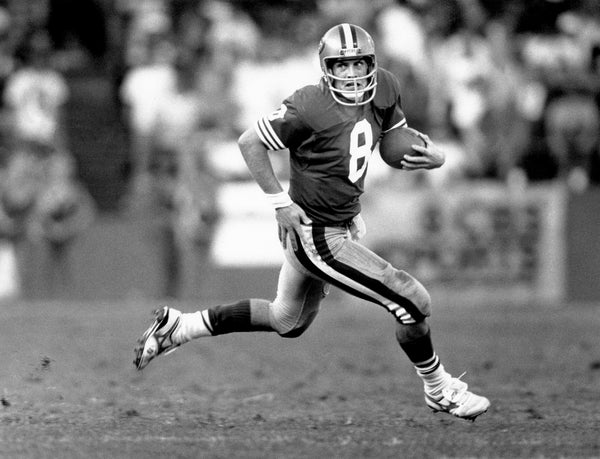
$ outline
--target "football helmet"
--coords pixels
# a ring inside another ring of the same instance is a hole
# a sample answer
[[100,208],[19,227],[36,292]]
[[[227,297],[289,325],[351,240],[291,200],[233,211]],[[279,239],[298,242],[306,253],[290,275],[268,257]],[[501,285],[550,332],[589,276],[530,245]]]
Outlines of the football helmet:
[[[375,96],[377,81],[376,77],[377,71],[377,63],[374,42],[371,36],[362,28],[353,24],[343,23],[330,28],[323,36],[318,46],[319,59],[324,78],[333,97],[338,103],[348,106],[364,105],[372,101]],[[364,58],[368,65],[368,70],[365,76],[342,78],[333,75],[332,64],[339,60]],[[340,81],[345,82],[354,82],[353,89],[343,89],[335,87],[335,83]],[[359,88],[358,82],[363,83]]]

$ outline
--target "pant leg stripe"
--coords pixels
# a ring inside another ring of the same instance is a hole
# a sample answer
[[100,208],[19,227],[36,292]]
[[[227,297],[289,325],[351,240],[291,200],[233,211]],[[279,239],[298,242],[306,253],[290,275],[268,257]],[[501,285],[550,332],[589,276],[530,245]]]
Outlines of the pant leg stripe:
[[296,235],[298,250],[294,252],[296,258],[305,268],[318,277],[331,284],[357,297],[365,300],[374,302],[382,306],[385,305],[372,297],[360,291],[355,289],[331,276],[317,266],[311,258],[305,251],[298,236]]
[[416,321],[420,321],[426,318],[411,301],[393,291],[381,282],[366,275],[353,267],[341,262],[334,257],[326,243],[325,234],[325,228],[319,227],[313,227],[313,239],[317,250],[323,261],[330,266],[333,270],[367,288],[388,300],[383,303],[389,308],[389,300],[400,307],[400,315],[396,314],[399,319],[407,314]]
[[325,227],[312,227],[312,233],[306,233],[313,246],[317,256],[312,256],[303,251],[301,263],[312,272],[321,277],[327,274],[327,281],[352,294],[385,307],[403,323],[408,323],[423,320],[424,316],[412,302],[398,294],[380,282],[367,276],[354,268],[336,260],[329,248],[325,239]]

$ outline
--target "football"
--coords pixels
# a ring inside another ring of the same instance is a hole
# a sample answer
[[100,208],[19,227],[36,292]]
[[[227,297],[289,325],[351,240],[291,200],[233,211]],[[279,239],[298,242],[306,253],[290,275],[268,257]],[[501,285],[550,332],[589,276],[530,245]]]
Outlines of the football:
[[425,142],[416,130],[406,127],[399,127],[385,133],[380,142],[379,149],[380,155],[384,162],[390,166],[397,169],[402,169],[402,161],[406,155],[420,154],[412,148],[412,145],[426,146]]

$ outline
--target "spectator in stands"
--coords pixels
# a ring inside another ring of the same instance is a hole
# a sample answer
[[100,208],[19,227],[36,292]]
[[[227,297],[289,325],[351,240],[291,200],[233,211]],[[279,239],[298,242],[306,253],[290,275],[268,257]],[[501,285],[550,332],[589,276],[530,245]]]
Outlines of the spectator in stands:
[[19,67],[7,80],[3,96],[5,105],[7,109],[13,138],[17,144],[40,143],[52,146],[65,146],[64,106],[69,96],[69,90],[66,80],[62,74],[53,68],[52,55],[52,47],[49,36],[45,30],[39,29],[31,32],[26,41],[19,51],[19,56],[21,60]]
[[590,96],[573,92],[568,92],[550,101],[545,111],[544,126],[546,134],[547,146],[552,156],[557,159],[559,175],[566,180],[571,189],[578,191],[583,191],[589,186],[594,158],[598,153],[600,137],[600,115],[598,107]]
[[[80,184],[76,176],[75,160],[68,149],[64,116],[65,104],[69,95],[69,89],[64,76],[53,68],[53,48],[44,28],[32,31],[19,53],[21,65],[8,79],[3,96],[10,122],[11,143],[8,157],[1,172],[0,191],[0,229],[2,237],[12,242],[16,248],[21,278],[26,285],[29,279],[27,260],[34,246],[44,251],[48,265],[43,267],[44,274],[48,277],[46,284],[57,293],[68,286],[69,276],[68,252],[71,244],[91,222],[94,214],[94,204],[86,189]],[[36,267],[44,264],[42,260],[35,260]]]
[[545,91],[542,85],[524,71],[518,59],[517,44],[514,38],[514,28],[519,10],[509,5],[492,17],[488,16],[483,29],[486,39],[489,44],[493,63],[493,70],[490,75],[488,87],[486,91],[487,109],[481,121],[481,128],[484,138],[484,143],[482,156],[487,159],[486,176],[511,181],[522,157],[529,147],[535,123],[541,118],[545,99]]
[[74,164],[70,153],[66,151],[55,150],[50,152],[45,160],[42,181],[29,219],[28,236],[32,242],[41,244],[44,249],[44,257],[46,261],[43,271],[47,277],[43,280],[50,290],[46,293],[51,297],[57,297],[68,294],[73,280],[71,269],[70,254],[73,244],[92,223],[96,214],[95,204],[90,194],[80,181],[76,178]]
[[138,53],[136,58],[131,58],[131,65],[126,72],[120,90],[120,96],[125,111],[124,115],[129,132],[130,144],[130,189],[127,205],[134,207],[147,205],[151,194],[151,182],[150,167],[155,128],[162,105],[174,94],[177,76],[174,64],[175,50],[171,37],[171,25],[167,16],[154,11],[137,20],[144,24],[143,31],[135,41],[136,46],[130,51]]
[[[412,89],[403,94],[403,105],[407,112],[411,112],[411,125],[416,129],[422,132],[432,132],[428,122],[429,116],[429,74],[431,66],[428,45],[427,34],[418,2],[408,1],[393,1],[381,9],[375,16],[376,29],[380,45],[381,65],[387,68],[398,76],[403,87]],[[402,46],[397,45],[402,42]]]
[[[155,42],[149,41],[150,62],[133,68],[125,78],[121,93],[125,102],[130,108],[130,123],[133,147],[143,162],[134,167],[134,179],[138,188],[136,194],[130,197],[134,206],[153,209],[162,217],[164,263],[166,276],[164,296],[177,297],[185,290],[185,272],[199,272],[185,269],[186,264],[200,259],[205,263],[218,214],[216,205],[217,181],[209,167],[208,154],[213,143],[234,135],[233,122],[235,111],[229,92],[229,85],[235,60],[242,53],[241,48],[250,48],[252,43],[245,42],[244,27],[234,9],[226,2],[211,1],[200,4],[185,4],[171,16],[159,23],[160,27],[150,35],[150,39],[174,41],[178,48],[169,47],[169,55],[153,55]],[[164,46],[159,42],[159,52]]]
[[[451,3],[454,8],[437,6],[443,16],[436,20],[437,34],[431,41],[432,61],[433,97],[432,108],[438,108],[432,121],[438,126],[443,126],[446,119],[450,130],[465,147],[467,174],[474,177],[480,177],[487,175],[489,166],[485,153],[485,139],[481,124],[489,108],[488,92],[495,69],[491,49],[482,28],[485,20],[484,13],[476,2],[467,7],[457,0]],[[460,22],[453,27],[448,26],[449,21],[442,19],[454,16],[461,18]]]
[[[0,6],[0,95],[4,92],[5,85],[8,78],[15,70],[14,50],[9,35],[11,24],[11,17],[7,9]],[[2,104],[5,102],[0,99],[0,103]]]
[[[0,7],[0,95],[4,94],[4,89],[7,81],[14,71],[16,65],[13,46],[10,34],[12,18],[6,8]],[[0,167],[4,164],[9,154],[10,149],[9,140],[11,130],[10,119],[4,108],[4,99],[0,96]]]
[[33,251],[42,257],[34,262],[36,266],[41,266],[45,278],[45,283],[56,295],[69,287],[70,277],[68,255],[73,242],[92,222],[95,212],[95,206],[91,197],[76,177],[74,159],[68,151],[43,143],[29,143],[26,148],[16,148],[11,155],[5,167],[0,173],[0,237],[13,243],[16,249],[21,277],[27,289],[29,281],[27,254]]
[[[600,95],[600,72],[596,63],[600,41],[600,14],[595,1],[581,0],[576,8],[557,10],[543,30],[521,30],[523,44],[522,51],[524,65],[528,72],[535,75],[544,86],[547,94],[543,115],[540,125],[545,153],[555,164],[554,177],[564,178],[573,190],[583,191],[596,174],[592,167],[597,163],[600,138],[600,115],[598,103]],[[529,160],[529,175],[535,175],[535,164]]]
[[210,93],[205,92],[203,72],[198,72],[204,65],[196,61],[193,54],[182,52],[178,57],[176,65],[177,77],[175,90],[171,97],[163,104],[157,118],[152,144],[152,160],[150,166],[155,202],[167,215],[165,230],[164,257],[167,277],[164,294],[168,297],[179,297],[185,287],[185,266],[197,259],[206,260],[218,215],[216,199],[218,183],[209,166],[207,158],[208,139],[217,128],[220,110],[227,105],[224,101],[212,101]]

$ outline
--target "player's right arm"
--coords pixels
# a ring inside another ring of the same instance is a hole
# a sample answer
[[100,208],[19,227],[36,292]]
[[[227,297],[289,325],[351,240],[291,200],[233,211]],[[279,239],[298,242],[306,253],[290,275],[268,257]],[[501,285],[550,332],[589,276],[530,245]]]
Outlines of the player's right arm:
[[[283,193],[283,188],[275,174],[269,157],[267,149],[253,127],[242,133],[238,140],[238,145],[242,155],[252,176],[264,193],[268,195],[277,195]],[[304,236],[301,227],[302,224],[310,224],[311,222],[304,211],[296,204],[290,201],[279,207],[276,206],[276,217],[278,224],[279,238],[284,248],[286,248],[288,232],[291,236],[295,232],[304,241]],[[294,250],[297,250],[296,237],[290,237],[290,241]]]

